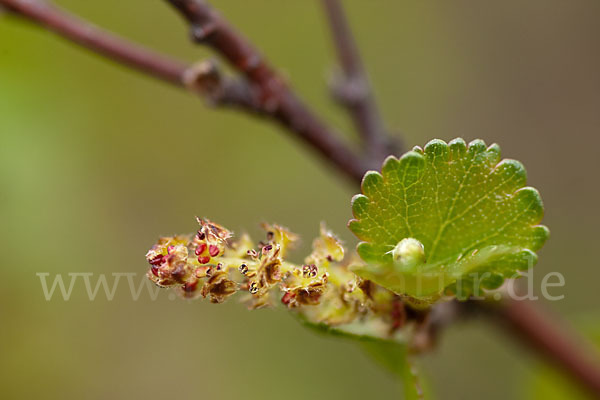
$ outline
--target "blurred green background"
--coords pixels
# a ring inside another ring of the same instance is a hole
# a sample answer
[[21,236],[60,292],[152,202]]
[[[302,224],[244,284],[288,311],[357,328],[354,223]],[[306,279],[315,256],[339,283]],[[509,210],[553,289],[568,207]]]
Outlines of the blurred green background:
[[[91,54],[16,18],[0,15],[0,218],[3,248],[0,299],[0,383],[3,398],[213,398],[218,399],[399,398],[398,384],[351,344],[321,338],[302,328],[281,310],[248,311],[234,300],[217,306],[201,301],[172,300],[165,290],[153,302],[145,288],[138,301],[133,301],[124,277],[112,302],[102,292],[91,302],[80,279],[67,302],[58,294],[46,302],[37,273],[64,274],[79,272],[106,273],[137,272],[136,286],[143,282],[144,254],[160,234],[195,231],[194,215],[206,216],[238,232],[246,229],[257,238],[259,221],[284,223],[305,238],[296,256],[299,261],[323,219],[352,246],[356,243],[344,226],[350,216],[349,200],[356,188],[277,127],[236,112],[209,109],[193,96]],[[536,294],[543,274],[555,270],[565,275],[566,287],[552,290],[566,299],[545,305],[567,322],[585,315],[598,318],[600,269],[595,249],[599,238],[600,96],[600,3],[596,0],[513,0],[500,2],[345,0],[347,8],[388,127],[402,136],[407,146],[424,145],[429,139],[478,138],[501,144],[504,156],[524,161],[531,183],[542,192],[552,237],[542,251],[536,273]],[[325,82],[336,62],[318,1],[216,0],[212,3],[278,66],[304,99],[353,140],[351,122],[329,98]],[[420,362],[435,393],[443,399],[500,399],[529,397],[529,377],[539,364],[537,358],[485,321],[455,325],[445,333],[438,349]],[[56,2],[108,29],[164,52],[193,62],[213,54],[188,42],[184,23],[163,1],[121,0],[88,1],[62,0]]]

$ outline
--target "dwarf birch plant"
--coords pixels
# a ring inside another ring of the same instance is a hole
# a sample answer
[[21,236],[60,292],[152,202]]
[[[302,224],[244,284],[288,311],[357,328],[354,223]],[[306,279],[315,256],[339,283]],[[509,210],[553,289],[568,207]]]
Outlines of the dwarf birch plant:
[[[355,251],[348,251],[334,234],[321,224],[320,235],[313,242],[313,251],[299,264],[288,261],[288,255],[298,237],[279,225],[263,224],[265,239],[257,243],[244,234],[236,238],[224,227],[205,219],[197,219],[200,227],[196,234],[161,238],[145,256],[151,265],[147,276],[160,287],[172,287],[184,298],[204,297],[218,304],[237,292],[245,293],[243,300],[250,309],[281,303],[307,325],[322,332],[360,340],[373,354],[390,354],[390,348],[411,349],[414,333],[422,321],[414,315],[426,315],[433,304],[457,298],[463,300],[500,287],[505,280],[515,278],[536,261],[536,252],[548,238],[548,229],[541,224],[543,208],[538,191],[526,185],[525,169],[517,160],[501,159],[498,145],[487,146],[480,139],[467,144],[460,138],[447,144],[440,140],[432,140],[424,148],[416,147],[398,159],[391,156],[384,162],[381,172],[368,171],[362,182],[362,193],[352,198],[352,210],[355,218],[349,222],[349,228],[361,241]],[[411,371],[397,366],[391,370]]]

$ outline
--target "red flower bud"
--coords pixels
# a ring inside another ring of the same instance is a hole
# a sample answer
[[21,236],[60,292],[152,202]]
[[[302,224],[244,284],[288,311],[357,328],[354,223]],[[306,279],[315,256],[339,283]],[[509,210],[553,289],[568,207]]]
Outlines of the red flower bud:
[[214,257],[218,255],[220,251],[218,247],[215,245],[210,245],[209,248],[209,253],[211,257]]
[[293,293],[289,292],[288,292],[284,294],[281,300],[282,303],[286,305],[290,305],[289,304],[293,299],[295,296]]
[[157,256],[150,260],[149,261],[150,264],[154,266],[161,265],[165,260],[165,256],[163,255],[157,255]]
[[198,262],[201,264],[205,264],[209,262],[210,261],[210,257],[208,256],[199,256],[198,258]]
[[198,281],[196,279],[196,281],[184,283],[183,288],[184,292],[189,293],[190,293],[194,292],[197,288]]
[[200,255],[205,251],[207,246],[206,243],[199,243],[195,251],[195,253],[198,257]]

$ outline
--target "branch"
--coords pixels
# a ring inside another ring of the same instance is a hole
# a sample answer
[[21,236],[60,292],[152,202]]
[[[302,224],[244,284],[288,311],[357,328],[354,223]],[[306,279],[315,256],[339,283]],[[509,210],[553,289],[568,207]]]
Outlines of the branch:
[[80,45],[133,68],[177,86],[183,86],[181,78],[187,67],[184,63],[153,52],[143,47],[126,41],[108,32],[101,30],[94,26],[45,2],[38,0],[0,0],[0,4],[6,7],[8,11],[19,14]]
[[491,319],[515,338],[520,340],[528,349],[532,350],[570,378],[595,398],[600,398],[600,365],[597,355],[598,353],[574,332],[565,328],[566,322],[562,321],[557,317],[552,316],[542,308],[530,301],[506,299],[501,302],[477,299],[464,302],[455,300],[436,304],[416,331],[411,348],[417,352],[429,351],[436,345],[440,334],[445,328],[459,320],[471,319],[477,316]]
[[590,393],[593,398],[600,398],[600,366],[595,356],[597,353],[588,349],[583,345],[583,341],[564,328],[560,328],[562,324],[539,307],[534,305],[531,301],[523,301],[507,300],[498,305],[472,301],[470,304],[479,303],[474,307],[483,307],[486,315],[493,317],[531,349],[535,351],[568,375]]
[[341,68],[344,76],[336,78],[333,83],[334,94],[339,101],[348,108],[356,126],[366,146],[367,155],[373,166],[378,168],[385,157],[394,151],[388,138],[375,102],[365,70],[357,46],[340,0],[321,0],[328,20]]
[[190,23],[192,38],[197,42],[209,45],[250,81],[259,90],[259,106],[267,114],[278,121],[290,131],[313,147],[326,159],[330,161],[355,180],[360,181],[366,169],[364,162],[340,141],[337,135],[328,128],[289,88],[281,77],[249,42],[246,38],[236,31],[203,0],[167,0]]
[[[232,107],[257,115],[273,118],[289,128],[290,132],[301,138],[309,145],[319,151],[323,157],[352,179],[360,180],[365,169],[362,160],[349,149],[303,106],[288,90],[276,90],[284,85],[276,84],[277,80],[263,81],[255,79],[226,79],[219,75],[216,86],[203,86],[214,77],[214,68],[190,66],[180,61],[160,54],[101,29],[43,0],[0,0],[0,5],[6,8],[9,12],[26,18],[85,48],[151,76],[179,87],[187,88],[201,94],[213,105]],[[265,88],[272,88],[278,95],[272,97]],[[253,68],[248,64],[247,69]],[[204,71],[209,75],[203,76]],[[210,91],[204,90],[210,87]]]
[[[41,0],[0,0],[0,6],[4,6],[8,11],[26,18],[81,46],[150,76],[179,87],[189,87],[190,81],[190,76],[194,74],[195,66],[190,67],[183,62],[160,54],[137,44],[128,41],[118,36],[97,27],[53,5]],[[220,78],[219,87],[213,87],[212,91],[200,90],[194,91],[207,98],[211,104],[216,105],[230,106],[244,109],[253,110],[255,101],[243,82],[231,82]],[[196,80],[202,79],[196,74]]]

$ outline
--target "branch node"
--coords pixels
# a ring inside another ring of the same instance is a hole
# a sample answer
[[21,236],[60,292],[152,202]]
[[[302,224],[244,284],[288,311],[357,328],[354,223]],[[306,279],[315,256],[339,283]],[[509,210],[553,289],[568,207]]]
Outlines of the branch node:
[[231,26],[225,19],[221,17],[203,0],[166,0],[177,10],[192,27],[193,36],[197,41],[202,40],[216,51],[244,76],[245,87],[237,87],[251,93],[252,108],[258,106],[258,112],[280,123],[295,135],[317,150],[327,159],[358,182],[364,174],[364,165],[360,157],[307,107],[285,83],[278,73],[268,63],[248,40]]
[[243,78],[237,79],[232,79],[224,76],[215,60],[206,60],[195,63],[184,72],[182,80],[186,88],[204,98],[209,106],[234,106],[241,109],[259,114],[263,114],[267,111],[260,100],[259,94],[257,90]]
[[378,164],[389,154],[391,149],[387,148],[386,132],[370,88],[367,76],[357,46],[340,0],[322,0],[323,7],[329,24],[341,69],[345,78],[333,87],[333,93],[338,102],[347,107],[361,136],[365,146],[365,154],[370,160],[370,164]]
[[355,77],[353,78],[347,77],[339,73],[334,73],[329,83],[330,89],[334,99],[345,107],[351,108],[361,104],[369,94],[368,84],[362,79]]
[[211,60],[206,60],[194,64],[187,69],[185,71],[182,78],[184,85],[191,91],[201,94],[214,94],[222,84],[222,76],[215,61]]
[[191,24],[190,31],[191,36],[192,40],[198,43],[205,42],[209,36],[216,32],[217,28],[218,28],[217,24],[213,21],[209,21],[201,24],[199,23],[195,23]]
[[257,53],[253,54],[251,54],[244,59],[241,64],[241,69],[247,73],[253,70],[255,70],[261,65],[262,61],[261,56]]

